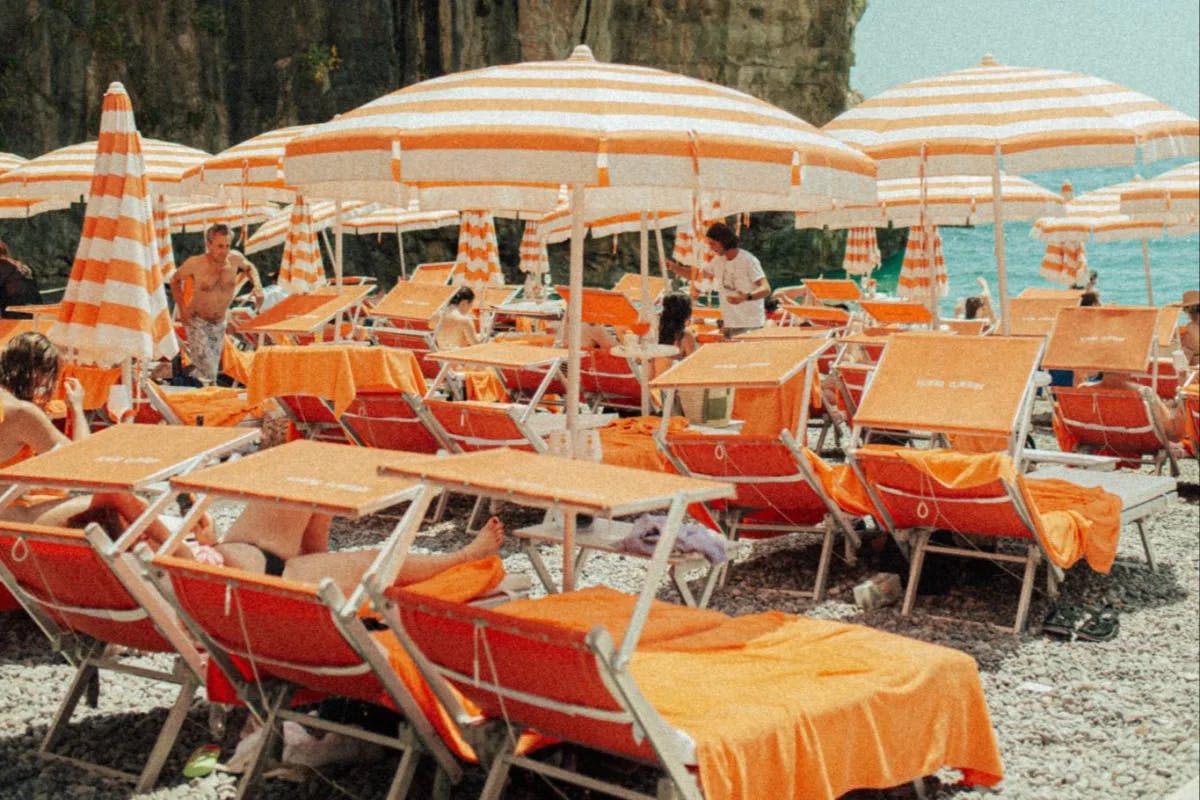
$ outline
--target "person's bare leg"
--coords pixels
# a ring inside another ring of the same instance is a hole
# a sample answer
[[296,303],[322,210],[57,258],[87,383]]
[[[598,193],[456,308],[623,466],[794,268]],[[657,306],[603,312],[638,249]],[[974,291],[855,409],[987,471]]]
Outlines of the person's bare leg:
[[[358,584],[379,553],[377,548],[370,549],[307,554],[294,557],[287,561],[283,574],[285,578],[302,582],[317,583],[327,577],[332,579],[347,596]],[[472,541],[460,549],[451,553],[413,553],[406,558],[397,577],[396,584],[407,585],[429,579],[454,566],[496,555],[503,541],[504,527],[498,518],[492,517],[479,531]]]
[[327,548],[328,516],[317,515],[307,510],[280,506],[264,502],[250,502],[232,523],[222,540],[222,544],[246,543],[273,553],[286,561],[304,552],[304,541],[309,535],[308,531],[315,518],[324,516]]

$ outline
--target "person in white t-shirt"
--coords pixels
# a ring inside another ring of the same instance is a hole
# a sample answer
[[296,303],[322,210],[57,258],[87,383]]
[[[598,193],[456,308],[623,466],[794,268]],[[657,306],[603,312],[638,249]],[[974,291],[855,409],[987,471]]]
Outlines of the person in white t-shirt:
[[[709,267],[719,295],[723,336],[728,339],[747,331],[764,327],[766,322],[764,299],[770,295],[771,290],[759,261],[754,255],[740,248],[737,234],[725,224],[719,222],[710,226],[706,232],[706,240],[716,256]],[[690,269],[668,260],[667,267],[678,274],[689,275]]]

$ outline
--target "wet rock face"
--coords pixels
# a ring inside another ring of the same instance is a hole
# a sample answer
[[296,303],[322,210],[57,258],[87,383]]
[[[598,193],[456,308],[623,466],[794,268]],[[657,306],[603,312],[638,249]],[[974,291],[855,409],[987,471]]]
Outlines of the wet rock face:
[[[139,129],[147,136],[181,142],[214,152],[272,127],[324,120],[398,87],[446,73],[500,63],[564,58],[580,40],[590,45],[598,59],[650,65],[735,87],[781,106],[819,126],[845,108],[854,26],[864,7],[863,0],[478,0],[186,0],[27,0],[0,4],[0,149],[28,156],[96,136],[103,90],[111,80],[123,81],[133,100]],[[51,215],[59,218],[21,226],[0,220],[0,235],[37,266],[79,234],[74,215]]]

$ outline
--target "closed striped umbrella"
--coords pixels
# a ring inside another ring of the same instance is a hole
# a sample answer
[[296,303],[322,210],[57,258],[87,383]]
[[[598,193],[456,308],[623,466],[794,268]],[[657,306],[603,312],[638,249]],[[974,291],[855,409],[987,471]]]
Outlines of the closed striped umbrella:
[[[245,248],[246,255],[253,254],[277,246],[284,245],[290,236],[290,229],[295,219],[293,206],[287,206],[274,214],[259,227],[247,240]],[[333,201],[317,201],[307,203],[309,224],[313,232],[317,233],[330,227],[337,222],[338,204]],[[342,203],[340,208],[343,221],[353,218],[361,214],[370,213],[378,208],[378,204],[362,201]]]
[[[910,227],[920,223],[922,202],[920,179],[914,177],[878,181],[878,203],[841,207],[829,210],[796,214],[796,227],[841,229],[866,226],[877,227]],[[993,181],[989,176],[953,175],[928,177],[926,181],[925,218],[940,225],[975,225],[993,223]],[[1064,202],[1063,197],[1033,182],[1015,175],[1001,174],[1001,188],[1005,220],[1030,220],[1060,211]]]
[[1168,171],[1156,177],[1145,180],[1138,185],[1122,189],[1120,193],[1120,212],[1132,215],[1149,215],[1174,214],[1196,216],[1200,213],[1200,162],[1193,162]]
[[461,213],[460,230],[456,262],[452,280],[456,284],[463,283],[471,285],[477,283],[504,284],[504,278],[499,262],[498,247],[494,223],[491,215],[484,211],[474,210],[466,210]]
[[293,294],[308,294],[327,283],[317,235],[314,229],[308,204],[300,196],[290,208],[290,224],[287,232],[280,269],[277,280],[277,285]]
[[1078,241],[1051,241],[1048,245],[1040,267],[1040,275],[1048,280],[1068,286],[1081,285],[1087,281],[1088,272],[1085,243]]
[[910,228],[906,249],[897,285],[897,294],[907,299],[928,304],[933,300],[946,296],[949,289],[941,239],[936,224],[925,227],[917,226]]
[[178,353],[178,346],[169,317],[162,276],[157,264],[149,190],[142,157],[142,143],[135,124],[132,104],[121,83],[113,82],[104,96],[95,163],[81,237],[58,318],[47,334],[70,358],[82,363],[111,367],[131,358],[170,358]]
[[849,275],[870,275],[882,262],[874,226],[851,228],[848,232],[843,263],[843,269]]
[[[987,56],[975,67],[904,84],[867,100],[828,123],[823,130],[860,148],[877,160],[880,179],[959,174],[991,175],[998,185],[1001,170],[1014,173],[1066,167],[1124,165],[1182,156],[1200,153],[1200,121],[1137,92],[1096,77],[1057,70],[1006,66]],[[999,281],[1002,323],[1007,334],[1009,321],[1003,233],[1004,208],[1002,192],[993,194],[997,269]]]
[[[98,142],[92,141],[60,148],[29,160],[0,175],[0,195],[25,197],[54,198],[76,202],[85,198],[90,191],[98,156]],[[142,138],[142,157],[145,168],[145,177],[153,194],[179,194],[182,177],[187,168],[199,165],[209,154],[201,150],[183,145],[146,138]]]
[[536,220],[526,220],[520,247],[519,271],[535,276],[541,276],[549,271],[549,263],[547,249],[547,244],[542,232],[542,223]]
[[[719,201],[706,197],[696,204],[694,210],[677,229],[672,254],[672,260],[692,267],[706,266],[714,259],[714,254],[708,245],[704,234],[708,227],[715,223],[724,221]],[[715,291],[709,279],[702,278],[692,283],[699,292]]]
[[152,205],[154,236],[155,234],[155,247],[156,263],[164,282],[169,280],[176,267],[171,239],[171,223],[168,208],[164,198],[159,196]]

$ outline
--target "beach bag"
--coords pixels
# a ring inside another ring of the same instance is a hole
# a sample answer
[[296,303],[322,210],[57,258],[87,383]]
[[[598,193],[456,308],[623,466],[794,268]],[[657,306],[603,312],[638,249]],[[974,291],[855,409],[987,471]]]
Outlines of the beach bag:
[[16,305],[35,305],[41,303],[41,297],[37,280],[28,266],[11,258],[0,258],[0,314],[5,318],[31,318],[28,314],[9,313],[6,308]]

